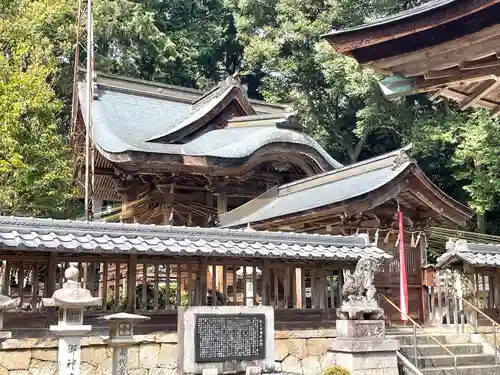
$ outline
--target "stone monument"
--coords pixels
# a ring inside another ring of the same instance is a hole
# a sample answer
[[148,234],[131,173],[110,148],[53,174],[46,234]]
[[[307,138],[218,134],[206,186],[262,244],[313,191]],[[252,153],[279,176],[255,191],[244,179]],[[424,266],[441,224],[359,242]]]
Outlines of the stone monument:
[[274,311],[272,307],[266,306],[197,306],[178,309],[178,375],[207,374],[245,372],[255,373],[273,371],[275,367],[274,360]]
[[59,338],[58,351],[58,370],[59,375],[80,375],[80,354],[81,338],[92,329],[90,325],[83,325],[83,312],[85,307],[90,306],[97,306],[101,304],[101,298],[92,296],[90,291],[82,288],[79,282],[79,272],[74,263],[70,263],[70,267],[66,270],[64,274],[66,281],[61,289],[56,290],[51,298],[42,298],[43,305],[47,307],[58,307],[58,324],[50,326],[50,331],[54,333]]
[[374,260],[365,258],[358,261],[353,275],[349,271],[345,271],[345,281],[342,292],[344,300],[338,311],[339,319],[336,323],[338,337],[333,342],[327,357],[329,363],[343,366],[353,375],[379,374],[390,375],[398,375],[397,357],[396,352],[399,348],[399,341],[385,338],[385,322],[382,317],[384,313],[375,298],[377,291],[373,285],[374,275],[377,264]]
[[109,338],[103,341],[107,344],[110,345],[113,349],[112,375],[128,375],[128,348],[136,342],[133,336],[133,325],[141,321],[147,320],[151,319],[149,317],[126,313],[118,313],[98,318],[100,319],[108,321],[110,324]]

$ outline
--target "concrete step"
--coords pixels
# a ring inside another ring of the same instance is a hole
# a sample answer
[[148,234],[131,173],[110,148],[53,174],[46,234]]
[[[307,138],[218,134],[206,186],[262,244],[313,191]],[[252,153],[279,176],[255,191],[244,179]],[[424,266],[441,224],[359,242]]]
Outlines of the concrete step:
[[[470,343],[470,335],[466,334],[462,334],[446,335],[440,334],[442,335],[432,335],[437,341],[443,344],[461,344]],[[401,345],[413,345],[414,340],[414,336],[405,334],[406,335],[393,335],[387,336],[388,338],[397,339]],[[435,341],[430,337],[426,335],[420,334],[416,336],[417,340],[417,345],[437,345]]]
[[496,375],[500,374],[500,365],[486,365],[482,366],[478,365],[471,366],[467,366],[457,367],[457,374],[454,367],[446,367],[434,368],[422,369],[421,372],[425,375]]
[[[424,368],[447,367],[454,367],[454,358],[449,355],[435,355],[437,356],[418,357],[418,369]],[[457,356],[457,366],[487,365],[495,365],[495,359],[494,355],[482,354],[465,354]],[[408,358],[412,363],[414,362],[413,357]]]
[[[443,345],[455,355],[468,354],[483,354],[483,346],[480,344],[467,343],[463,344]],[[438,345],[417,345],[417,355],[423,357],[441,355],[449,355],[449,353],[442,347]],[[414,349],[413,345],[401,345],[400,350],[402,354],[409,358],[413,358]]]

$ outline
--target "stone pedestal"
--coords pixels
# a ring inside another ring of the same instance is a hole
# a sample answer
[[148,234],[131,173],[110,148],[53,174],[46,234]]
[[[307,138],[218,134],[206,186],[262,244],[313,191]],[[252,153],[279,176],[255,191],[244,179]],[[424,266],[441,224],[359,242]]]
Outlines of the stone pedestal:
[[381,320],[337,320],[337,327],[338,338],[334,339],[330,348],[327,354],[328,365],[338,365],[348,369],[351,375],[398,375],[398,369],[396,352],[399,348],[399,342],[395,340],[386,339],[385,334],[385,322]]

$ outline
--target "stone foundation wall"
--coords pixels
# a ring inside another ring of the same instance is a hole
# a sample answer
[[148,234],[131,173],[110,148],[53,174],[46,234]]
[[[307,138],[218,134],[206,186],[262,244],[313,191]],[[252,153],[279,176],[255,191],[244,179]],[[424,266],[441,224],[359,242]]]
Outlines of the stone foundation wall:
[[[275,331],[275,356],[277,370],[308,375],[319,375],[324,367],[327,347],[332,338],[336,336],[335,330],[306,330],[302,331]],[[0,375],[52,375],[57,374],[57,340],[50,337],[41,339],[26,338],[22,339],[10,339],[2,343],[2,350],[0,350]],[[136,336],[137,342],[129,351],[129,375],[177,375],[177,335],[173,333],[160,333]],[[111,374],[112,351],[99,336],[90,336],[82,339],[81,375],[107,375]]]

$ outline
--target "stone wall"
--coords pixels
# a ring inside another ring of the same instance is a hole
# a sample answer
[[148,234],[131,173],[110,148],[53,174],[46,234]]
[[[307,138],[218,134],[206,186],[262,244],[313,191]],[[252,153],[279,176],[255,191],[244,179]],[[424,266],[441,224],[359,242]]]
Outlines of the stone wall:
[[[327,347],[329,341],[336,336],[335,330],[306,330],[302,331],[275,331],[275,356],[277,370],[308,375],[318,375],[324,367]],[[2,343],[2,349],[0,353],[0,375],[52,375],[57,374],[57,340],[52,337],[38,339],[27,338],[21,339],[9,339]],[[177,375],[177,335],[173,333],[160,333],[136,336],[137,342],[129,351],[129,375]],[[105,345],[100,336],[90,336],[82,339],[82,354],[81,375],[111,375],[111,349]]]

